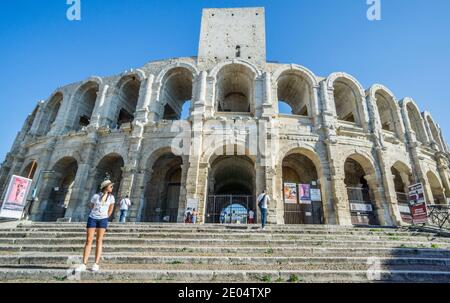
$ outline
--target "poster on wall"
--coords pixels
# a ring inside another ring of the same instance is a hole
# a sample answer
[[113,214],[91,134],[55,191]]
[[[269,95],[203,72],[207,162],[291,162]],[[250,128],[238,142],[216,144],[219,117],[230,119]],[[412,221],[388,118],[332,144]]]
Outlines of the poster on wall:
[[419,183],[411,186],[409,186],[409,195],[408,193],[409,200],[409,204],[411,211],[411,215],[413,224],[423,224],[428,222],[428,217],[426,201],[425,197],[423,184]]
[[299,184],[299,188],[300,202],[302,204],[311,204],[311,186],[308,184]]
[[27,178],[22,177],[13,175],[8,186],[5,196],[5,198],[0,211],[0,217],[7,218],[17,219],[21,219],[24,209],[27,203],[27,197],[30,190],[32,184],[32,180]]
[[311,201],[316,202],[321,202],[322,200],[321,196],[321,192],[320,189],[310,189],[311,199]]
[[296,204],[298,203],[297,188],[297,184],[293,183],[285,183],[284,186],[284,199],[285,203],[290,204]]

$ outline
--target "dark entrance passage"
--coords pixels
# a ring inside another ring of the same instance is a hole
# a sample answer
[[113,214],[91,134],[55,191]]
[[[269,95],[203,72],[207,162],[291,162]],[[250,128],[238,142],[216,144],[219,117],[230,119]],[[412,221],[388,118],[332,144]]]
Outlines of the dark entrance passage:
[[46,222],[53,222],[65,217],[66,210],[69,206],[71,200],[72,192],[75,181],[76,174],[78,169],[78,165],[76,160],[68,157],[60,160],[54,167],[54,173],[49,176],[48,184],[44,195],[48,195],[44,211],[41,218],[41,221]]
[[182,158],[171,153],[166,153],[155,162],[152,168],[152,172],[150,181],[147,185],[145,197],[146,201],[144,215],[142,221],[145,222],[157,222],[176,223],[178,218],[179,205],[181,189],[182,169]]
[[312,201],[316,199],[302,199],[301,193],[298,191],[301,186],[309,187],[310,191],[320,191],[320,187],[316,168],[314,164],[309,158],[302,154],[297,153],[286,156],[283,162],[283,187],[289,184],[297,190],[290,193],[295,195],[291,197],[293,199],[286,199],[287,194],[283,190],[284,206],[284,220],[285,224],[324,224],[322,201]]
[[240,224],[246,224],[251,223],[249,214],[253,214],[254,219],[253,224],[256,220],[256,203],[254,186],[255,182],[254,164],[248,157],[242,156],[220,156],[212,163],[208,183],[208,197],[205,218],[205,223]]
[[380,225],[376,215],[375,200],[372,190],[369,186],[368,182],[366,179],[366,173],[362,165],[354,159],[349,158],[345,163],[345,182],[347,189],[348,198],[350,206],[351,218],[352,224],[357,225]]

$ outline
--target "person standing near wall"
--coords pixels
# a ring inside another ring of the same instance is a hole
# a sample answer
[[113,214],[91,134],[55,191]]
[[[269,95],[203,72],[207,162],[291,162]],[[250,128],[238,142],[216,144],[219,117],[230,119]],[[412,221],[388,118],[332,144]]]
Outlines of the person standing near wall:
[[126,223],[126,219],[128,212],[130,205],[131,207],[131,202],[128,195],[126,195],[126,197],[120,201],[120,218],[119,222],[122,223]]
[[258,206],[260,209],[261,213],[261,217],[262,229],[264,230],[266,229],[267,217],[267,213],[268,207],[270,200],[270,198],[267,193],[265,189],[258,197],[257,202],[258,202]]
[[107,229],[109,220],[114,210],[115,199],[112,194],[114,185],[109,179],[101,183],[101,193],[93,195],[89,206],[91,210],[90,213],[87,224],[87,237],[84,249],[83,258],[83,264],[78,267],[77,271],[81,272],[86,270],[92,246],[95,233],[97,239],[96,248],[95,263],[92,268],[93,272],[99,272],[99,263],[101,259],[103,243],[103,239]]

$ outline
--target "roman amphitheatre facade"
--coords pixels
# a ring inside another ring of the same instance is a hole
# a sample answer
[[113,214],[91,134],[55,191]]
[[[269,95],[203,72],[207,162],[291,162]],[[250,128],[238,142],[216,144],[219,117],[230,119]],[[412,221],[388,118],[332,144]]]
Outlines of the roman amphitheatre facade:
[[[13,174],[33,178],[38,200],[33,204],[32,219],[38,221],[54,221],[67,217],[74,221],[84,221],[88,213],[87,203],[103,179],[110,178],[115,182],[115,195],[119,198],[129,194],[133,204],[129,214],[132,222],[183,222],[186,205],[197,205],[200,215],[200,223],[223,223],[225,210],[231,205],[238,205],[238,212],[257,211],[255,196],[265,188],[272,198],[268,219],[270,224],[353,224],[398,225],[405,224],[406,193],[410,184],[423,183],[428,204],[446,204],[450,196],[449,155],[442,131],[428,112],[422,112],[412,98],[399,99],[385,86],[376,84],[366,89],[351,75],[339,71],[323,78],[300,65],[266,61],[264,8],[241,9],[204,9],[198,55],[151,62],[141,67],[110,77],[92,76],[85,80],[58,88],[44,101],[39,102],[27,119],[1,169],[0,188],[3,197],[8,181]],[[304,203],[286,203],[284,189],[286,184],[305,184],[320,194],[320,198]],[[279,112],[280,104],[290,110],[290,114]]]

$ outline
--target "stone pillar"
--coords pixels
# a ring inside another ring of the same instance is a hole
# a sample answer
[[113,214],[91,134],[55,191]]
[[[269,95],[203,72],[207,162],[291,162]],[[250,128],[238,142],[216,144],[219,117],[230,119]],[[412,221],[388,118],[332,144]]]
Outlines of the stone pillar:
[[144,81],[142,81],[140,89],[139,98],[137,106],[136,117],[135,121],[144,124],[148,123],[149,108],[151,101],[153,89],[154,75],[152,74]]
[[450,176],[448,172],[448,162],[444,154],[442,153],[438,153],[437,158],[437,166],[438,170],[444,190],[446,198],[450,198]]
[[83,146],[82,150],[84,150],[83,161],[78,164],[78,168],[72,191],[72,193],[66,213],[65,217],[77,221],[84,220],[87,215],[89,210],[88,208],[92,193],[91,189],[96,188],[99,184],[94,184],[92,171],[94,171],[93,163],[97,147],[96,141],[97,141],[95,133],[90,133],[89,136]]
[[100,86],[97,98],[94,109],[92,115],[90,126],[96,128],[103,126],[106,124],[108,109],[109,105],[112,103],[109,99],[107,103],[106,101],[107,95],[109,89],[109,85],[104,84]]
[[427,118],[426,120],[425,115],[423,115],[422,119],[425,127],[426,133],[429,139],[429,143],[432,149],[437,150],[435,151],[440,151],[440,148],[432,133],[431,128],[429,124]]
[[382,225],[391,225],[389,211],[386,206],[386,202],[385,204],[382,193],[378,189],[382,187],[376,175],[374,174],[372,175],[367,175],[363,177],[366,179],[370,189],[371,195],[376,200],[372,202],[376,205],[376,212],[377,218],[381,226]]
[[[211,169],[209,163],[200,163],[199,166],[197,176],[198,174],[198,183],[196,187],[197,191],[197,198],[199,202],[199,208],[198,210],[199,214],[198,223],[205,223],[206,221],[207,204],[208,198],[208,176]],[[188,192],[188,197],[190,194]]]
[[335,174],[331,176],[332,193],[334,201],[334,207],[337,217],[337,223],[342,226],[352,226],[351,217],[350,207],[348,197],[347,189],[344,181],[345,179],[344,175]]
[[383,201],[386,201],[386,205],[383,205],[385,210],[384,214],[385,220],[388,225],[402,225],[401,215],[398,208],[398,204],[394,181],[391,170],[391,168],[387,166],[384,160],[383,152],[380,148],[376,148],[376,153],[381,176],[381,186],[375,189],[378,192],[384,192],[384,197]]

